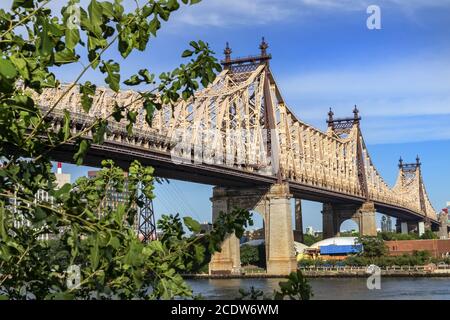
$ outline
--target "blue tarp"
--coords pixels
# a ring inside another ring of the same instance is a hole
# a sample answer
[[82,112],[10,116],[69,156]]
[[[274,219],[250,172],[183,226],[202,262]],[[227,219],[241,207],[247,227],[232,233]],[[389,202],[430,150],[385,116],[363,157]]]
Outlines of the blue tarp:
[[320,249],[320,254],[330,255],[337,254],[343,254],[358,253],[362,251],[362,246],[363,245],[360,244],[356,245],[335,245],[321,246]]

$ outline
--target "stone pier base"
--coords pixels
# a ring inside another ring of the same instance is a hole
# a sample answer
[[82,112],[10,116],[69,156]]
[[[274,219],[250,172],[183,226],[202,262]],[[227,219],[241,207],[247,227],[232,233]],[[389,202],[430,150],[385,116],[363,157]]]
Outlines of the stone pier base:
[[[229,212],[235,207],[250,210],[254,210],[263,216],[265,229],[266,262],[267,274],[286,275],[297,269],[293,239],[290,198],[291,198],[287,184],[276,184],[269,188],[227,188],[215,187],[213,191],[213,197],[211,198],[213,205],[213,219],[221,212]],[[239,241],[235,236],[231,235],[222,243],[222,252],[214,254],[209,266],[210,274],[223,274],[238,273],[240,269]]]

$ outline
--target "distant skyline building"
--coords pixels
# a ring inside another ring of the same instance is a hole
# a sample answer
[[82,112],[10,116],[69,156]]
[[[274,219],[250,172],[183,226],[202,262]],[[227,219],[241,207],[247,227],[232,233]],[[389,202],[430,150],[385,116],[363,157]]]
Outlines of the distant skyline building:
[[62,168],[62,163],[60,162],[58,162],[57,167],[57,171],[55,175],[56,177],[56,181],[58,188],[61,188],[64,184],[72,182],[71,181],[71,175],[67,173],[63,173]]
[[305,233],[309,235],[314,236],[314,230],[312,226],[307,226],[309,227],[306,227]]
[[381,220],[381,231],[384,232],[392,232],[392,220],[390,216],[383,215],[382,219]]

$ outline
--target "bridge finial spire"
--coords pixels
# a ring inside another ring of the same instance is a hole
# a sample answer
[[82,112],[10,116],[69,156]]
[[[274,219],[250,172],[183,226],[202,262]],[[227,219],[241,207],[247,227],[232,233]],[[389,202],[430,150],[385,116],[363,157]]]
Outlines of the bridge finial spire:
[[269,47],[267,42],[265,41],[265,37],[262,37],[262,39],[261,43],[259,47],[261,51],[261,55],[262,57],[266,57],[267,55],[267,48]]
[[229,46],[229,42],[226,42],[226,48],[224,50],[225,58],[225,62],[230,62],[231,60],[231,55],[232,51],[230,47]]
[[400,157],[399,162],[399,168],[402,169],[403,167],[403,161],[402,157]]
[[359,120],[359,111],[356,104],[355,105],[353,110],[354,118],[355,120]]
[[421,164],[420,161],[419,155],[417,155],[416,160],[416,164],[419,168]]
[[328,113],[328,125],[331,126],[332,126],[334,113],[333,112],[331,106]]

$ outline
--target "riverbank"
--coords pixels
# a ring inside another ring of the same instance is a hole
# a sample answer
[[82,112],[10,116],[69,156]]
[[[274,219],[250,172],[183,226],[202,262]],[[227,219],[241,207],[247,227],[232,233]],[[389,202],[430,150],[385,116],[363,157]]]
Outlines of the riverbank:
[[[355,267],[320,267],[316,268],[300,268],[305,277],[310,278],[356,278],[367,277],[371,274],[367,272],[367,268]],[[430,268],[426,266],[403,266],[399,267],[389,267],[381,269],[381,277],[450,277],[450,268],[443,269],[435,268]],[[283,275],[268,274],[263,272],[254,272],[256,273],[234,274],[216,274],[212,275],[206,274],[186,274],[182,276],[187,279],[246,279],[283,278],[287,277]]]

